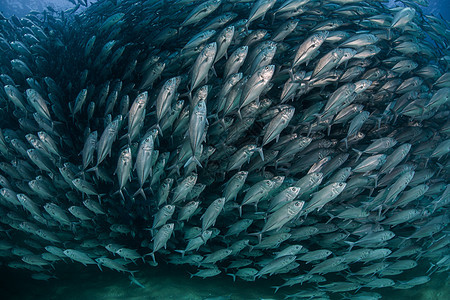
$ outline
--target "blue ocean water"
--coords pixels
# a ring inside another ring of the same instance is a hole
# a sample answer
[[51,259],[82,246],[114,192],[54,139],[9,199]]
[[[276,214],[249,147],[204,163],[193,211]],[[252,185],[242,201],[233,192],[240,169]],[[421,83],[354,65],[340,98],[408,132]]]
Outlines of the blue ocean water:
[[[64,10],[73,7],[73,4],[68,0],[0,0],[0,11],[5,14],[6,17],[11,15],[22,16],[33,10],[41,11],[49,6],[56,9]],[[428,0],[429,6],[423,8],[423,11],[428,14],[432,14],[436,16],[442,15],[444,19],[449,20],[450,18],[450,0]],[[389,0],[389,5],[392,6],[400,4],[401,6],[401,1]],[[96,2],[96,0],[87,1],[90,3]]]

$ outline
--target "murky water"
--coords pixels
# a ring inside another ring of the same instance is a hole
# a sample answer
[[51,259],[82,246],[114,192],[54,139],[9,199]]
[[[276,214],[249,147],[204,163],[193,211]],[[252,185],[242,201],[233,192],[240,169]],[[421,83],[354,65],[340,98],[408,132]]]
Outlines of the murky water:
[[[107,299],[179,299],[194,300],[211,298],[240,300],[257,299],[284,299],[285,295],[294,293],[309,287],[306,285],[280,289],[275,295],[271,286],[283,284],[283,280],[279,277],[269,279],[262,279],[255,282],[248,282],[237,279],[234,283],[231,276],[222,274],[214,278],[190,278],[189,272],[195,269],[162,264],[157,267],[141,267],[142,270],[135,274],[136,279],[145,286],[145,289],[131,284],[127,275],[108,270],[98,271],[96,266],[86,266],[70,264],[66,266],[62,263],[56,268],[55,275],[59,278],[47,281],[37,281],[31,280],[27,272],[8,269],[3,269],[0,276],[3,299],[31,300],[56,299],[72,300]],[[383,299],[446,300],[450,294],[450,281],[447,273],[436,273],[428,283],[408,290],[396,290],[389,288],[376,290],[383,295]],[[417,272],[410,272],[405,275],[400,275],[392,278],[397,281],[403,278],[410,278]],[[342,299],[341,295],[332,297],[332,299]],[[368,288],[360,291],[370,291]]]

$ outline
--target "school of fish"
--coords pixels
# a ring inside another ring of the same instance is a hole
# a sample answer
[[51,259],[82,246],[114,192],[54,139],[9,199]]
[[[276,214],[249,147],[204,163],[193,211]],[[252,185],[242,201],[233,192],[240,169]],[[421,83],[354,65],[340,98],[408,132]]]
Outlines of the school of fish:
[[[327,299],[341,294],[350,299],[379,299],[381,288],[409,289],[428,282],[433,273],[450,271],[449,205],[450,99],[449,21],[422,12],[427,0],[402,1],[389,8],[387,1],[337,0],[167,0],[163,1],[103,0],[90,4],[80,0],[68,11],[31,12],[23,18],[0,16],[0,158],[0,261],[11,268],[28,270],[35,280],[49,280],[63,261],[107,268],[130,275],[131,282],[140,285],[134,274],[147,264],[154,266],[163,263],[192,265],[192,276],[207,277],[228,274],[235,280],[255,281],[277,275],[286,282],[274,288],[275,297]],[[417,276],[419,266],[426,270]]]

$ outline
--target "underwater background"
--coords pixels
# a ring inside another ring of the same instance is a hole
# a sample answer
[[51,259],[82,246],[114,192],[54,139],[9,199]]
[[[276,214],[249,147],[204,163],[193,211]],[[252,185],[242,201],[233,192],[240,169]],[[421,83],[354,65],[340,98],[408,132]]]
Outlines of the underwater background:
[[[128,275],[103,268],[101,273],[96,265],[83,266],[77,263],[67,263],[59,262],[53,274],[56,278],[46,281],[32,280],[28,271],[11,269],[5,266],[0,266],[0,299],[32,299],[36,300],[45,299],[62,299],[66,300],[85,299],[193,299],[284,299],[285,294],[294,293],[302,289],[300,285],[284,288],[283,292],[274,294],[272,286],[277,286],[283,283],[282,277],[273,276],[268,279],[260,278],[252,283],[238,279],[234,282],[232,277],[223,274],[210,278],[190,277],[190,272],[195,273],[197,268],[166,264],[163,259],[159,259],[157,266],[139,264],[139,271],[133,275],[145,288],[130,283]],[[440,272],[433,274],[429,282],[409,289],[393,289],[389,287],[375,290],[385,299],[410,299],[419,300],[450,299],[450,277],[448,272]],[[13,15],[21,17],[26,15],[30,11],[41,11],[51,6],[55,11],[68,9],[74,6],[71,2],[62,0],[22,0],[0,0],[0,10],[6,18]],[[429,0],[429,6],[422,9],[425,13],[443,17],[448,22],[450,18],[450,1]],[[401,281],[407,278],[423,275],[429,268],[429,264],[420,263],[415,269],[409,270],[407,276],[399,275],[394,279]],[[342,299],[342,295],[332,294],[330,299]],[[396,1],[390,1],[393,6]]]
[[[233,282],[232,278],[221,274],[215,277],[203,279],[196,277],[190,278],[188,272],[195,270],[161,263],[157,268],[145,267],[134,276],[144,285],[145,289],[132,284],[125,275],[107,269],[99,273],[95,266],[85,267],[81,265],[70,264],[65,266],[59,265],[55,273],[58,279],[47,281],[39,281],[31,280],[28,274],[24,271],[13,270],[4,268],[1,269],[0,285],[2,289],[2,299],[28,300],[41,299],[57,300],[100,299],[106,300],[137,299],[172,299],[195,300],[211,299],[220,300],[231,299],[236,300],[255,299],[284,299],[283,293],[295,293],[301,290],[301,286],[287,288],[281,292],[274,294],[272,286],[280,285],[284,281],[280,279],[261,279],[254,282],[250,282],[239,280]],[[378,289],[377,292],[382,295],[382,299],[405,300],[411,299],[418,300],[441,300],[448,299],[450,292],[450,281],[447,273],[440,273],[433,276],[430,282],[412,289],[398,290],[390,288]],[[417,269],[407,276],[414,276],[414,273],[423,274],[424,269]],[[335,296],[330,299],[342,299],[342,296]]]
[[[0,11],[6,16],[16,15],[20,17],[25,15],[31,11],[41,11],[47,7],[51,7],[57,10],[65,10],[73,7],[73,4],[68,0],[0,0]],[[437,16],[440,14],[444,19],[449,20],[450,16],[450,0],[428,0],[429,5],[422,8],[425,13],[430,14]],[[389,6],[394,6],[396,2],[401,3],[401,1],[389,0]],[[88,1],[90,3],[96,2],[96,0]]]

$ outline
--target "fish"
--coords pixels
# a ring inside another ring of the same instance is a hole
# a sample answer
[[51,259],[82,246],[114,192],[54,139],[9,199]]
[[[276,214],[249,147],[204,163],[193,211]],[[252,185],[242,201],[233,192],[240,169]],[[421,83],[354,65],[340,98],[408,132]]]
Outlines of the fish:
[[96,262],[85,253],[81,251],[72,249],[67,249],[63,251],[64,254],[72,260],[77,261],[81,263],[86,266],[89,264],[96,264]]
[[199,148],[203,138],[205,131],[205,127],[207,123],[206,113],[207,114],[206,108],[206,104],[204,100],[200,100],[196,106],[194,107],[192,115],[190,119],[189,128],[189,135],[192,154],[192,157],[186,162],[185,167],[192,162],[196,163],[200,167],[202,167],[201,163],[200,163],[198,158],[196,158],[197,149]]
[[230,55],[224,66],[224,78],[228,78],[230,75],[238,73],[239,69],[243,65],[248,54],[248,47],[249,46],[245,45],[238,48],[232,53]]
[[261,277],[262,275],[274,273],[274,272],[291,263],[296,259],[296,255],[288,255],[277,258],[271,261],[255,274],[254,277],[257,278]]
[[200,219],[202,220],[202,232],[206,231],[209,227],[214,226],[215,223],[218,216],[222,210],[225,203],[225,199],[223,198],[219,198],[214,201],[211,204],[206,210],[204,214],[202,215]]
[[115,253],[125,259],[129,259],[132,261],[134,261],[136,259],[141,258],[141,256],[136,250],[132,249],[124,248],[119,248]]
[[119,185],[119,193],[121,193],[123,198],[124,198],[122,192],[123,188],[124,188],[126,183],[130,178],[132,166],[132,159],[131,150],[129,147],[122,151],[119,157],[115,174],[117,174]]
[[130,144],[138,134],[143,124],[144,118],[146,111],[146,106],[148,99],[148,92],[143,92],[137,96],[130,109],[128,112],[128,140]]
[[261,243],[261,237],[263,233],[273,230],[277,231],[281,229],[284,225],[296,217],[304,206],[304,202],[300,201],[293,201],[287,203],[270,215],[268,216],[267,221],[261,231],[257,234],[259,238],[259,242]]
[[152,167],[151,169],[152,162],[152,158],[154,147],[154,143],[153,136],[150,136],[143,140],[142,141],[138,151],[134,168],[137,174],[140,186],[138,191],[133,195],[141,194],[145,200],[146,198],[145,194],[143,188],[144,183],[152,172]]
[[214,62],[217,52],[217,43],[213,42],[205,46],[201,53],[198,56],[192,68],[191,73],[190,88],[189,93],[191,94],[194,89],[198,87],[200,83],[204,81],[207,77],[208,73]]
[[253,6],[249,16],[245,25],[246,30],[248,31],[249,26],[251,22],[261,17],[263,19],[264,19],[266,12],[271,9],[274,5],[276,1],[277,0],[258,0]]
[[157,97],[156,102],[156,112],[158,121],[158,125],[162,119],[168,112],[170,108],[172,103],[176,98],[176,92],[179,85],[181,81],[181,77],[175,77],[166,81]]
[[202,3],[192,10],[191,12],[186,18],[180,25],[180,28],[179,30],[180,32],[182,27],[197,23],[202,19],[214,12],[220,5],[221,4],[221,0],[210,0],[203,3]]
[[[1,37],[0,108],[3,117],[0,132],[0,250],[5,268],[22,268],[37,280],[53,278],[64,260],[71,271],[71,260],[126,274],[137,287],[146,287],[133,276],[148,263],[158,269],[157,262],[188,266],[193,275],[204,278],[228,274],[236,281],[285,280],[274,290],[299,284],[308,285],[299,292],[286,289],[285,298],[307,297],[328,298],[337,296],[379,300],[381,288],[411,289],[448,270],[449,146],[449,122],[448,21],[428,14],[425,1],[403,1],[389,6],[381,1],[237,0],[114,1],[100,0],[93,3],[78,0],[67,12],[48,7],[22,16],[0,16]],[[402,273],[406,277],[394,281],[389,277]]]
[[116,260],[111,259],[106,257],[98,257],[100,258],[96,258],[95,260],[99,267],[100,269],[102,265],[103,266],[116,271],[121,272],[130,272],[130,274],[132,274],[137,271],[133,271],[129,270],[124,266],[124,264]]

